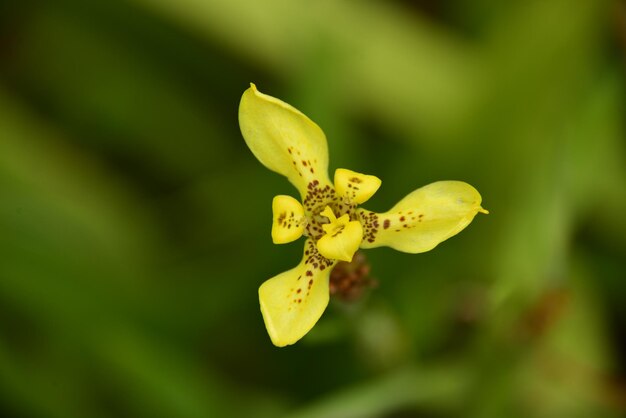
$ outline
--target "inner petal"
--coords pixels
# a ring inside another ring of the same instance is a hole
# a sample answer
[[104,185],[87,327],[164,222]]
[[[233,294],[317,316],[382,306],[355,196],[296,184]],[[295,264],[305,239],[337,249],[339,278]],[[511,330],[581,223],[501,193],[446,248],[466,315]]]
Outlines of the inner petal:
[[334,182],[337,195],[352,203],[357,204],[363,203],[373,196],[380,186],[381,184],[381,180],[375,176],[362,174],[346,169],[337,169],[335,172]]
[[294,241],[302,235],[305,227],[306,221],[304,214],[304,210],[302,206],[297,200],[290,196],[284,195],[279,195],[274,197],[272,204],[273,214],[272,235],[272,239],[275,244],[280,244]]

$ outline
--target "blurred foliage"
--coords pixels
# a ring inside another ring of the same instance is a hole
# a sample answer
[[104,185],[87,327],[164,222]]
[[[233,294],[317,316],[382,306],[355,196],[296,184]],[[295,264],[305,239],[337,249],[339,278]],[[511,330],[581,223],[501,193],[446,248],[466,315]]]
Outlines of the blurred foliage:
[[[626,5],[618,0],[338,1],[235,0],[41,1],[0,2],[0,415],[10,417],[286,417],[296,418],[433,417],[617,417],[626,414],[626,180],[625,101]],[[248,151],[237,127],[238,97],[252,80],[263,91],[297,106],[324,129],[329,139],[332,169],[346,167],[381,177],[384,186],[367,207],[383,211],[413,189],[437,179],[460,179],[478,187],[491,214],[428,254],[408,255],[381,248],[366,253],[379,286],[356,303],[334,302],[310,335],[293,347],[278,350],[269,343],[258,307],[256,288],[266,279],[297,264],[302,245],[273,246],[270,239],[271,199],[277,193],[296,193],[285,180],[263,168]]]

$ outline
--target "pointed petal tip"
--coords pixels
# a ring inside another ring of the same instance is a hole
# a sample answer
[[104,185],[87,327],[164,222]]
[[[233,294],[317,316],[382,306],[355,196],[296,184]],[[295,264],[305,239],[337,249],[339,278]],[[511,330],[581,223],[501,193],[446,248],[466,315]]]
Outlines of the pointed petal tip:
[[251,94],[255,96],[257,96],[260,94],[261,94],[258,90],[256,84],[252,82],[250,82],[250,88],[249,86],[246,90],[245,88],[242,98],[246,96]]
[[479,207],[478,212],[485,214],[489,214],[490,212],[487,210],[481,207]]

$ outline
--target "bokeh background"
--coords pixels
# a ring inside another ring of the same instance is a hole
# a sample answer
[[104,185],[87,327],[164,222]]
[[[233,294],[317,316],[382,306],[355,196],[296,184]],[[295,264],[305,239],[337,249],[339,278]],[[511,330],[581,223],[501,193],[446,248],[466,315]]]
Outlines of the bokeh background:
[[[44,1],[22,0],[0,2],[0,415],[4,417],[182,417],[388,418],[617,417],[626,415],[626,117],[625,104],[626,4],[609,0],[388,0],[321,0],[316,2],[233,0],[68,0]],[[246,147],[237,124],[238,100],[250,82],[301,109],[324,129],[329,140],[332,169],[343,167],[379,176],[384,185],[365,207],[382,212],[416,187],[444,178],[468,181],[480,191],[490,215],[477,217],[467,230],[428,253],[413,256],[384,248],[365,252],[378,286],[351,303],[334,300],[314,330],[295,346],[279,349],[269,343],[258,307],[257,288],[266,279],[298,264],[302,242],[277,247],[270,242],[271,200],[275,194],[298,194],[286,180],[260,166]]]

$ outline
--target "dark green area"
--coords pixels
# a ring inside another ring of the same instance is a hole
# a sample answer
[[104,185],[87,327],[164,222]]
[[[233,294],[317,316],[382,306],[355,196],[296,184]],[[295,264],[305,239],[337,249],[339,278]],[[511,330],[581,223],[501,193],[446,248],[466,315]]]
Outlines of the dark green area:
[[[348,1],[295,2],[238,0],[34,1],[0,2],[0,415],[10,417],[226,417],[357,418],[374,417],[555,418],[620,417],[626,413],[626,182],[625,99],[626,5],[612,0]],[[416,187],[447,178],[467,181],[479,190],[490,215],[477,217],[468,229],[428,253],[412,256],[381,248],[366,253],[379,286],[354,304],[334,300],[312,332],[294,346],[278,350],[269,343],[258,307],[257,288],[266,279],[298,264],[302,242],[276,247],[269,238],[272,196],[297,193],[284,179],[261,166],[246,147],[236,122],[238,101],[250,82],[299,108],[323,128],[329,140],[332,170],[341,166],[382,178],[382,189],[364,206],[382,212]]]

